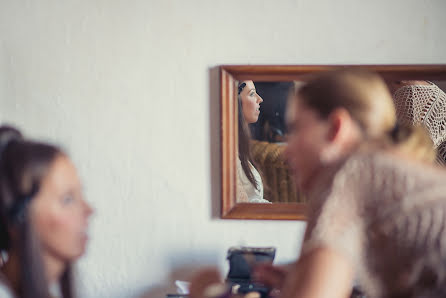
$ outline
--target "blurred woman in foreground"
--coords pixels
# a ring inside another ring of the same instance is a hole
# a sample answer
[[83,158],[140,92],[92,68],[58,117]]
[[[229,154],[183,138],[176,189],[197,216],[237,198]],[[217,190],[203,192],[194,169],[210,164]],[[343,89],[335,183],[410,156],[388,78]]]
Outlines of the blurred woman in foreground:
[[[299,89],[291,106],[288,120],[289,136],[287,159],[294,172],[297,184],[307,194],[309,202],[308,221],[301,256],[287,276],[282,289],[281,297],[346,297],[351,293],[352,281],[356,278],[367,297],[446,297],[446,240],[446,178],[444,171],[431,165],[436,156],[429,136],[422,128],[396,125],[396,117],[391,95],[382,79],[375,74],[359,70],[342,70],[319,75]],[[272,281],[264,267],[257,272],[258,279]]]
[[[288,125],[289,138],[286,155],[298,185],[306,194],[309,202],[307,226],[300,258],[289,270],[268,266],[259,267],[255,274],[258,279],[281,290],[280,296],[285,298],[298,297],[346,297],[350,295],[355,278],[368,298],[381,297],[446,297],[446,198],[446,174],[443,170],[432,165],[435,155],[429,135],[420,127],[403,126],[396,125],[396,115],[392,98],[386,85],[378,75],[361,70],[346,69],[317,75],[297,91],[296,98],[289,104]],[[198,286],[192,289],[197,293]]]
[[58,297],[69,298],[74,297],[72,281],[71,264],[84,253],[88,239],[87,233],[88,223],[92,210],[83,198],[81,186],[75,167],[65,153],[53,145],[24,139],[20,132],[14,128],[2,126],[0,132],[0,249],[4,258],[0,271],[0,298],[43,298]]

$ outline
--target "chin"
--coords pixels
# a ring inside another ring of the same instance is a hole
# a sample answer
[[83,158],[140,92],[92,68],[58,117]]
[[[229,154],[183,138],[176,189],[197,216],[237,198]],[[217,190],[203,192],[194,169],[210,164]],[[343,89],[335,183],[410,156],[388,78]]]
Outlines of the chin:
[[75,261],[84,255],[85,251],[85,249],[77,252],[73,252],[68,259],[69,262],[73,262]]
[[70,261],[74,261],[81,257],[85,254],[86,250],[86,245],[81,245],[75,250],[71,251],[70,255],[69,257]]

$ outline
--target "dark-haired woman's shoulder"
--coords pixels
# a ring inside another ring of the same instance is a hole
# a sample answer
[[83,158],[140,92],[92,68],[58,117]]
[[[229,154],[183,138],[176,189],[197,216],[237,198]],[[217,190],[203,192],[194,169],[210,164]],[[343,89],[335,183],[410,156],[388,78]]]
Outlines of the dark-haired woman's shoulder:
[[15,298],[15,297],[10,288],[9,283],[3,273],[0,272],[0,298]]
[[13,294],[11,292],[5,285],[1,284],[1,281],[0,283],[0,298],[14,298]]

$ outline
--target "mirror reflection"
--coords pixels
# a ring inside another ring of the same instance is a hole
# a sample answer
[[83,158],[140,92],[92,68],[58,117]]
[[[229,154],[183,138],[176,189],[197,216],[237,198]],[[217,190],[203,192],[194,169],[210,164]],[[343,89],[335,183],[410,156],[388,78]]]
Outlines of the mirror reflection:
[[260,104],[264,101],[258,93],[252,79],[238,83],[238,90],[238,149],[237,172],[237,202],[244,203],[271,203],[264,198],[264,179],[262,179],[261,170],[253,158],[253,152],[251,142],[252,142],[250,129],[249,125],[254,124],[258,121],[260,113]]
[[249,80],[238,82],[238,151],[237,172],[237,202],[262,203],[274,203],[303,202],[302,197],[297,190],[287,167],[283,154],[286,144],[286,132],[285,119],[286,105],[289,98],[294,94],[295,82],[254,82]]
[[[287,104],[293,97],[297,89],[304,84],[304,81],[265,82],[247,80],[237,82],[238,118],[238,146],[236,203],[305,203],[305,198],[296,186],[288,167],[283,153],[286,147],[287,131],[286,124]],[[386,80],[389,90],[393,96],[399,122],[414,125],[424,125],[429,132],[437,152],[437,162],[446,165],[446,81],[410,80],[400,80],[393,78]]]

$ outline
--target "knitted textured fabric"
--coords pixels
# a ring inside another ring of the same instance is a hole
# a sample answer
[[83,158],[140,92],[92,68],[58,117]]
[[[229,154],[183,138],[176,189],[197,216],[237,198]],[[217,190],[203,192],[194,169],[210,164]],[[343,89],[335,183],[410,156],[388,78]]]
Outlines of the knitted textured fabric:
[[400,88],[395,92],[394,97],[398,120],[402,123],[411,124],[424,124],[428,130],[436,148],[444,141],[446,140],[446,94],[434,84],[428,85],[407,85]]
[[383,152],[357,152],[340,165],[327,167],[318,176],[308,194],[307,226],[301,256],[305,256],[319,247],[329,248],[341,255],[352,264],[360,286],[368,298],[387,297],[422,298],[446,297],[446,183],[446,172],[440,168],[400,158],[396,155]]
[[436,159],[439,164],[446,165],[446,141],[443,141],[437,148],[437,157]]

